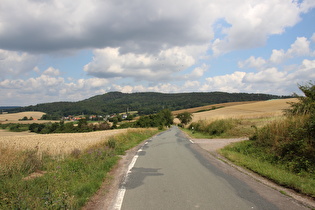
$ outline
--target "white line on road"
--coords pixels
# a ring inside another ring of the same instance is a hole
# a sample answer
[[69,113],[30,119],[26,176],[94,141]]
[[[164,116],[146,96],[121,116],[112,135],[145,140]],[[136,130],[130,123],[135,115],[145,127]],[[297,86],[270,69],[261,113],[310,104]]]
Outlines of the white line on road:
[[189,141],[193,144],[195,144],[193,143],[195,142],[190,139]]
[[[126,190],[126,188],[125,186],[127,182],[130,172],[131,174],[131,169],[133,168],[135,164],[138,157],[139,157],[138,153],[142,151],[142,146],[137,152],[137,153],[133,158],[131,162],[128,167],[128,169],[121,186],[117,194],[116,201],[114,206],[114,210],[120,210],[122,206],[123,201]],[[145,142],[145,145],[149,143],[147,142]]]

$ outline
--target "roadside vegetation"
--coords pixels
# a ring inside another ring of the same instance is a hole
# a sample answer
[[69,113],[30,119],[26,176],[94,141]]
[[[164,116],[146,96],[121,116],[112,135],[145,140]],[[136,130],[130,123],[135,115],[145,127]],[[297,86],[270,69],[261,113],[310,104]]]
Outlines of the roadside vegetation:
[[82,150],[78,149],[73,149],[71,153],[56,156],[45,153],[38,154],[38,147],[28,150],[18,150],[13,147],[5,147],[0,144],[0,209],[78,209],[84,205],[89,199],[100,187],[106,177],[107,172],[116,164],[119,158],[125,151],[137,145],[141,142],[157,133],[158,129],[132,129],[126,133],[113,136],[97,144],[90,145],[87,149]]
[[299,100],[290,104],[292,106],[285,111],[285,117],[279,119],[259,128],[255,127],[255,132],[250,137],[250,141],[239,142],[228,146],[220,150],[220,153],[232,161],[258,173],[278,183],[283,186],[291,188],[297,191],[311,196],[315,198],[315,85],[311,83],[299,86],[300,90],[304,93],[305,96],[296,96]]
[[261,127],[272,122],[277,119],[279,119],[282,117],[263,117],[259,118],[245,119],[229,118],[225,119],[221,119],[210,121],[201,120],[197,122],[193,122],[187,127],[182,129],[187,133],[194,138],[229,138],[250,137],[255,134],[257,128]]

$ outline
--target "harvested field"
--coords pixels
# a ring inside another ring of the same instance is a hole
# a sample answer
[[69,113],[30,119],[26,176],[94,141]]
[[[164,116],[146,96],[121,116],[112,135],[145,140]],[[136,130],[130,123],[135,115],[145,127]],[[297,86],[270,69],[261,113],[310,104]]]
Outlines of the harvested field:
[[32,135],[37,135],[36,133],[28,132],[30,131],[16,132],[11,132],[6,130],[0,129],[0,138],[4,136],[17,136]]
[[207,110],[212,109],[215,107],[217,108],[222,107],[226,107],[238,105],[248,104],[252,103],[256,103],[258,101],[244,101],[242,102],[231,102],[225,103],[215,104],[204,106],[192,108],[179,110],[175,111],[172,112],[173,115],[176,115],[180,113],[187,112],[191,113],[195,113],[199,111]]
[[44,134],[26,135],[4,136],[0,136],[0,147],[4,147],[13,148],[18,150],[37,149],[40,153],[45,152],[52,155],[62,155],[71,153],[75,149],[83,150],[87,148],[92,145],[102,142],[112,136],[126,132],[130,129],[121,129],[119,130],[114,130],[100,131],[85,133],[77,133],[69,134],[71,133],[59,134]]
[[236,105],[226,107],[214,110],[196,113],[193,114],[193,122],[196,122],[200,120],[205,120],[210,121],[218,119],[234,118],[243,119],[261,118],[270,117],[275,117],[283,115],[283,110],[289,108],[290,106],[287,102],[297,102],[297,98],[291,98],[289,99],[282,99],[263,101],[251,103]]
[[[19,113],[1,114],[0,115],[0,123],[35,123],[33,122],[40,123],[38,122],[44,123],[44,121],[38,121],[42,116],[43,115],[47,113],[41,112],[19,112]],[[26,116],[28,118],[32,117],[34,120],[23,121],[19,121],[19,119],[21,119]]]

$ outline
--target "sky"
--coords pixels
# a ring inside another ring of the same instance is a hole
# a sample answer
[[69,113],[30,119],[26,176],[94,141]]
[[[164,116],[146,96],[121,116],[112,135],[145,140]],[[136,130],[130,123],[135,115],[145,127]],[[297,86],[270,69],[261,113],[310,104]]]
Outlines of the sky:
[[315,81],[315,0],[137,0],[0,0],[0,106],[23,106],[60,101],[77,101],[109,92],[118,91],[126,93],[141,92],[159,92],[168,93],[221,91],[232,93],[262,93],[280,95],[300,94],[298,85],[304,85]]

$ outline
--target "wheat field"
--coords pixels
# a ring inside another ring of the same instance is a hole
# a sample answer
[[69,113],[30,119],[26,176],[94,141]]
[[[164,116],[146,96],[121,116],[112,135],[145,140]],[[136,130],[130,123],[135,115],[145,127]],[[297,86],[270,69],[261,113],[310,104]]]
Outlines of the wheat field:
[[105,141],[112,136],[119,134],[129,132],[127,131],[131,129],[121,129],[117,130],[112,130],[100,131],[85,133],[80,133],[48,134],[44,134],[24,135],[4,136],[0,136],[0,147],[5,148],[12,148],[18,150],[36,149],[40,153],[46,152],[51,155],[63,155],[71,153],[75,149],[83,150],[91,146],[99,143]]
[[[0,114],[0,123],[34,123],[32,122],[36,121],[42,117],[42,115],[47,114],[43,112],[30,111],[28,112],[11,113],[5,114]],[[31,117],[36,120],[30,121],[20,121],[18,120],[24,118],[22,117],[27,117],[29,119]]]
[[202,112],[194,113],[192,122],[196,122],[200,120],[205,120],[210,121],[218,119],[235,118],[242,118],[240,119],[253,118],[274,117],[283,115],[283,110],[289,108],[290,106],[287,102],[297,102],[297,98],[291,98],[287,99],[278,99],[274,100],[262,101],[251,103],[242,104],[230,106],[214,110]]

